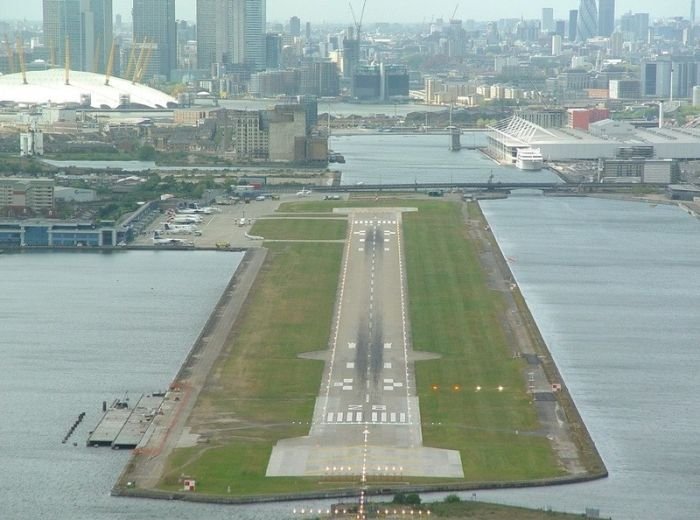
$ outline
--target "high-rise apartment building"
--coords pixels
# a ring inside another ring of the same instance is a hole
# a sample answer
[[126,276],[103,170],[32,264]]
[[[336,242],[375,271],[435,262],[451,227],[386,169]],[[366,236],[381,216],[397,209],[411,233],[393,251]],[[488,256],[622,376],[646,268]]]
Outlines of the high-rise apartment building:
[[615,28],[615,0],[599,0],[598,21],[598,35],[604,37],[610,37]]
[[578,15],[578,10],[569,10],[568,34],[568,40],[572,42],[576,40],[577,33]]
[[133,43],[140,52],[142,48],[146,49],[145,55],[150,55],[151,61],[148,67],[149,73],[146,77],[153,74],[169,79],[171,72],[177,65],[177,28],[175,14],[175,0],[134,0],[132,13],[133,19]]
[[577,36],[577,40],[583,42],[597,35],[598,31],[598,13],[596,0],[581,0],[578,13]]
[[542,11],[541,29],[543,33],[547,33],[554,32],[554,12],[553,8],[543,8]]
[[112,0],[43,0],[43,19],[45,43],[49,51],[49,61],[58,66],[65,66],[67,53],[69,54],[70,66],[73,70],[104,72],[108,61],[113,39]]
[[197,0],[198,50],[199,69],[210,69],[212,64],[219,63],[238,65],[248,65],[253,70],[264,70],[266,65],[266,0]]

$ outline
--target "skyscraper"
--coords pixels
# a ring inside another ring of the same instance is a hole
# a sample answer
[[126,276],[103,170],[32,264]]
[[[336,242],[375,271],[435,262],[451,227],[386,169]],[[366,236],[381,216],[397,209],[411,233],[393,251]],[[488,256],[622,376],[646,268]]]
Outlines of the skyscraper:
[[568,40],[572,42],[576,40],[577,33],[578,15],[578,10],[569,10],[568,34]]
[[177,29],[175,15],[175,0],[133,0],[133,43],[137,49],[141,50],[145,41],[148,48],[145,54],[150,55],[151,60],[148,66],[149,73],[146,77],[153,74],[169,79],[172,70],[176,68],[177,60]]
[[541,29],[543,33],[549,33],[554,31],[554,15],[553,8],[543,8],[542,11]]
[[695,0],[691,0],[690,15],[690,20],[691,24],[695,24],[696,8],[696,2]]
[[97,72],[104,72],[108,61],[113,39],[112,0],[43,0],[44,33],[46,45],[49,49],[49,61],[56,65],[64,65],[66,60],[66,48],[70,49],[70,67],[74,70]]
[[294,16],[290,18],[289,25],[289,31],[291,36],[296,37],[300,36],[301,32],[301,24],[300,19],[296,16]]
[[247,64],[254,70],[264,70],[266,63],[266,11],[265,0],[197,0],[198,48],[199,69],[209,69],[213,63],[221,63],[239,65]]
[[610,37],[615,28],[615,0],[599,0],[598,21],[598,35],[604,37]]
[[596,0],[581,0],[578,13],[577,36],[577,41],[585,42],[587,40],[597,35],[598,30],[597,15],[598,14],[597,9]]

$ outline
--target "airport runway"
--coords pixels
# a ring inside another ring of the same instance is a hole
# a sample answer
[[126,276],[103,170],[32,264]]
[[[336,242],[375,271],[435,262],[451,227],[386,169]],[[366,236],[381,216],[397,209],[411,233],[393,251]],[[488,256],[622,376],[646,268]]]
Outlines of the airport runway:
[[345,250],[338,298],[322,386],[316,404],[312,426],[308,437],[280,441],[274,448],[267,471],[267,476],[353,475],[363,479],[375,475],[442,477],[463,477],[460,455],[457,451],[426,448],[422,446],[421,424],[409,337],[406,285],[401,242],[401,209],[364,209],[349,210],[349,233]]

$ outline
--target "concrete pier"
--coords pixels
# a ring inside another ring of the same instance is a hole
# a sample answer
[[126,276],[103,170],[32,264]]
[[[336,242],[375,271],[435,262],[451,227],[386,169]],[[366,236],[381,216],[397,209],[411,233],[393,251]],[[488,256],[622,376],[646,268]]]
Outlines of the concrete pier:
[[153,418],[158,412],[164,398],[164,394],[152,394],[154,395],[139,396],[134,407],[130,406],[129,401],[115,400],[105,413],[93,432],[88,436],[87,446],[108,446],[114,449],[130,449],[136,447],[147,430]]

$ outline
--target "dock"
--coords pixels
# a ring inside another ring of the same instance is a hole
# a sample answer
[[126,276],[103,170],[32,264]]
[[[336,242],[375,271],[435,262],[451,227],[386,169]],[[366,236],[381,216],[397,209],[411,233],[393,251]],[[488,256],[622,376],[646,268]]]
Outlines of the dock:
[[148,395],[140,395],[133,408],[128,401],[116,400],[106,411],[94,430],[88,437],[86,446],[93,447],[108,446],[114,449],[133,449],[138,445],[151,423],[153,418],[158,412],[164,400],[164,393],[155,393]]

